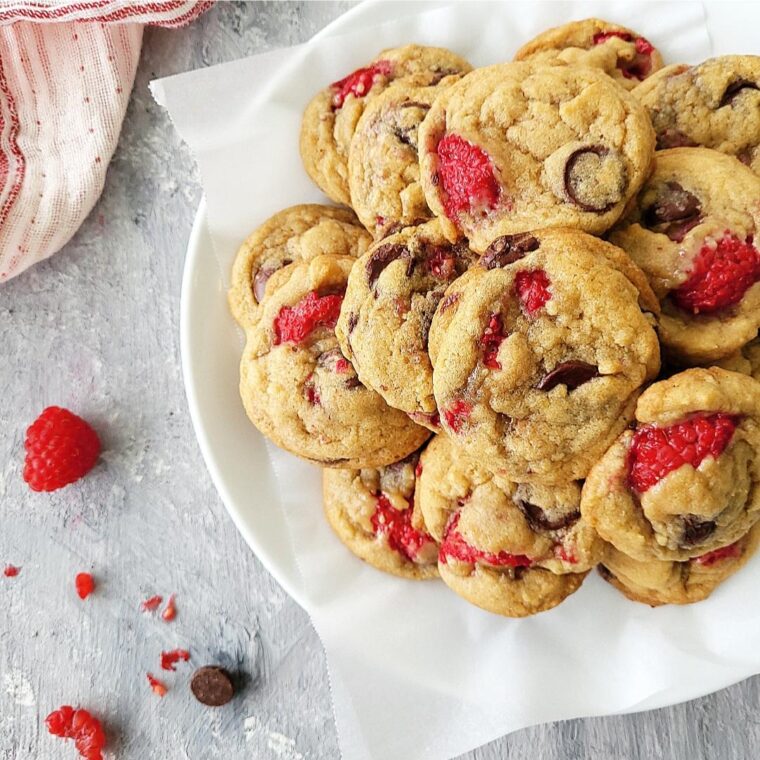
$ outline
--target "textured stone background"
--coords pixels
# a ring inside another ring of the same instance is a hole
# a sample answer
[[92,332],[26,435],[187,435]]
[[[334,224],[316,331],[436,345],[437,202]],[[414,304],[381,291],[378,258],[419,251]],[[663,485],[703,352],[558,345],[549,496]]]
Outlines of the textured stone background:
[[[112,756],[129,760],[313,760],[339,757],[322,649],[306,615],[281,591],[238,536],[206,473],[189,421],[179,367],[178,326],[179,293],[185,246],[201,191],[192,159],[147,90],[150,79],[303,41],[347,7],[346,3],[221,3],[188,30],[148,30],[134,92],[101,200],[65,251],[0,288],[0,560],[23,567],[18,579],[0,579],[0,760],[43,760],[75,757],[74,749],[47,735],[41,721],[62,702],[89,706],[105,717]],[[755,678],[709,697],[669,709],[618,718],[579,720],[528,729],[467,755],[473,760],[545,760],[650,758],[738,760],[757,756],[760,745],[760,680]],[[24,428],[46,404],[63,404],[91,419],[101,431],[107,451],[97,469],[80,484],[51,495],[31,494],[20,479]],[[173,690],[161,702],[149,691],[144,673],[157,670],[160,650],[187,645],[196,665],[211,660],[248,674],[247,687],[231,706],[217,711],[206,710],[189,698],[187,665],[166,678]],[[154,593],[177,593],[178,618],[171,626],[139,612],[140,601]],[[74,573],[90,569],[99,579],[98,593],[82,604],[72,591]]]

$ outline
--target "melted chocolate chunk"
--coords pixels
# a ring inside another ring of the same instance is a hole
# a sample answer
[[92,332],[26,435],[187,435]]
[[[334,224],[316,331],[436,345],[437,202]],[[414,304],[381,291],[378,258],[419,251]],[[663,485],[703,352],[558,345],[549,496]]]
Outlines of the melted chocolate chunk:
[[416,127],[408,127],[406,128],[396,127],[392,130],[395,137],[402,143],[413,148],[416,153],[417,151],[417,140]]
[[549,391],[559,385],[565,385],[569,391],[574,390],[591,379],[599,376],[597,367],[582,361],[571,360],[559,364],[552,370],[542,377],[536,387],[538,390]]
[[685,134],[677,130],[671,129],[667,129],[662,133],[657,135],[656,146],[658,150],[671,148],[684,147],[696,147],[699,145]]
[[459,293],[451,293],[443,298],[440,302],[438,309],[442,312],[444,312],[450,308],[460,300],[461,294]]
[[598,564],[597,569],[601,577],[608,581],[609,581],[615,578],[614,574],[603,564]]
[[362,386],[362,384],[358,377],[351,377],[344,380],[344,385],[347,389],[352,390]]
[[554,519],[550,518],[542,508],[529,502],[519,499],[515,499],[515,503],[527,520],[531,528],[535,531],[554,531],[569,527],[579,520],[581,515],[579,510],[574,510],[566,513]]
[[358,322],[358,314],[351,312],[348,317],[348,334],[351,334],[355,328]]
[[539,240],[529,233],[521,233],[519,234],[502,236],[493,241],[480,259],[480,263],[487,269],[502,268],[523,258],[527,253],[537,250],[540,246]]
[[716,522],[709,520],[706,521],[695,515],[688,515],[683,518],[683,531],[681,541],[682,546],[686,547],[693,546],[700,543],[709,537],[716,529]]
[[588,166],[588,156],[596,156],[600,165],[606,161],[618,162],[615,157],[610,155],[609,150],[601,146],[593,145],[580,148],[572,152],[566,162],[564,172],[564,189],[567,196],[572,202],[584,211],[603,213],[613,207],[622,197],[623,183],[619,181],[617,187],[600,188],[599,181],[600,172],[595,170],[595,165],[590,172]]
[[724,107],[727,105],[733,105],[734,99],[747,90],[760,90],[760,88],[757,83],[744,79],[739,79],[729,84],[721,97],[718,108]]
[[287,265],[292,263],[292,259],[286,259],[278,266],[260,267],[253,278],[252,284],[254,297],[257,303],[260,303],[264,296],[266,284],[268,280],[274,272]]
[[[376,282],[380,275],[386,267],[394,261],[400,258],[406,258],[411,260],[411,254],[408,248],[404,245],[400,244],[388,243],[378,247],[370,257],[366,264],[366,269],[368,278],[368,282],[370,289],[374,290]],[[406,268],[409,269],[409,263]]]
[[685,189],[677,182],[671,181],[666,184],[653,204],[643,211],[642,220],[645,226],[667,235],[672,241],[681,242],[688,231],[700,223],[701,219],[701,202],[694,194]]
[[320,354],[317,358],[316,363],[318,367],[329,367],[329,365],[343,357],[340,349],[336,347]]

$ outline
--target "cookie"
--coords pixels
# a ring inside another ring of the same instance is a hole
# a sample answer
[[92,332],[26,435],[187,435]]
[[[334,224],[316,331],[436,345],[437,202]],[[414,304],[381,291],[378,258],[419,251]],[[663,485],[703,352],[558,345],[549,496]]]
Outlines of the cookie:
[[749,375],[760,382],[760,338],[755,338],[743,347],[742,349],[716,364],[721,368]]
[[649,387],[640,397],[636,407],[636,428],[625,431],[592,469],[583,487],[582,514],[605,540],[634,560],[686,561],[734,543],[744,535],[760,517],[760,384],[748,376],[716,368],[688,370]]
[[430,534],[440,543],[438,568],[442,578],[454,591],[476,605],[495,613],[513,617],[523,617],[554,607],[580,586],[587,572],[598,560],[601,544],[594,531],[585,524],[580,515],[580,485],[574,482],[549,487],[496,480],[492,474],[462,454],[445,435],[434,437],[421,456],[417,500]]
[[657,302],[640,270],[615,246],[575,230],[551,229],[496,239],[477,265],[449,287],[436,312],[431,327],[429,346],[434,369],[433,388],[443,427],[473,459],[517,482],[559,483],[582,478],[632,418],[639,389],[659,371],[659,345],[653,326],[653,316],[644,314],[641,307],[657,312]]
[[353,554],[379,570],[399,576],[418,580],[438,577],[437,562],[438,546],[425,527],[420,510],[415,506],[414,499],[419,451],[402,460],[378,469],[324,470],[323,479],[324,511],[329,523],[340,540]]
[[438,429],[438,416],[432,386],[432,368],[428,354],[428,334],[433,314],[447,286],[468,268],[477,258],[464,243],[449,243],[442,235],[438,222],[434,220],[420,226],[407,228],[373,245],[352,269],[336,332],[342,351],[352,362],[362,382],[377,391],[389,405],[407,412],[412,418],[434,430]]
[[663,66],[662,56],[647,39],[625,27],[595,18],[590,18],[569,23],[545,31],[521,47],[515,55],[515,61],[525,60],[549,65],[568,64],[601,69],[626,89],[631,90]]
[[610,234],[609,240],[623,248],[644,271],[661,302],[660,337],[667,353],[682,364],[700,364],[726,357],[755,337],[760,327],[760,252],[757,247],[760,224],[760,178],[734,158],[715,151],[702,148],[676,148],[657,153],[655,170],[625,216]]
[[288,208],[272,216],[250,235],[237,252],[233,267],[228,301],[234,317],[243,328],[254,323],[259,303],[263,300],[269,279],[274,272],[293,262],[307,261],[322,254],[362,256],[372,239],[361,226],[353,212],[348,209],[312,204],[304,204]]
[[372,62],[326,87],[314,96],[304,112],[300,136],[300,152],[305,169],[312,179],[334,202],[350,204],[347,166],[350,143],[359,120],[367,103],[387,88],[390,83],[412,76],[418,85],[435,85],[450,75],[468,72],[472,67],[461,57],[446,49],[412,44],[382,51]]
[[712,58],[696,66],[678,65],[667,67],[636,88],[633,93],[647,108],[656,133],[658,149],[694,146],[711,148],[736,157],[760,175],[760,56],[746,55],[732,55]]
[[599,570],[600,575],[628,598],[654,607],[665,604],[689,604],[704,600],[722,583],[741,568],[755,553],[760,542],[760,522],[736,542],[689,560],[681,561],[650,560],[644,561],[632,559],[609,544],[605,545]]
[[283,448],[301,457],[326,466],[357,468],[381,466],[397,461],[418,448],[430,434],[426,429],[414,424],[403,412],[389,408],[378,394],[362,385],[349,361],[341,355],[334,331],[353,259],[347,256],[319,255],[306,262],[297,262],[280,269],[271,276],[266,297],[258,309],[256,323],[247,329],[247,341],[241,363],[240,393],[248,416],[261,432]]
[[622,213],[628,200],[636,194],[648,175],[654,152],[654,134],[646,112],[639,101],[599,70],[569,66],[547,67],[525,61],[476,69],[440,94],[433,104],[418,131],[421,179],[428,206],[441,221],[444,234],[453,241],[464,233],[474,251],[483,252],[496,237],[546,227],[567,226],[599,234],[609,229]]

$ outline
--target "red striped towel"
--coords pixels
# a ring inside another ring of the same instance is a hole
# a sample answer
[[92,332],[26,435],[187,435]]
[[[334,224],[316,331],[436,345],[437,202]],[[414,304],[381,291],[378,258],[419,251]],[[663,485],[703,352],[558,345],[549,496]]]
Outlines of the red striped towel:
[[16,275],[60,249],[74,234],[102,192],[107,165],[115,148],[136,71],[144,24],[176,27],[189,23],[213,4],[208,0],[165,0],[161,2],[137,2],[133,0],[97,0],[66,2],[59,0],[0,0],[0,283]]

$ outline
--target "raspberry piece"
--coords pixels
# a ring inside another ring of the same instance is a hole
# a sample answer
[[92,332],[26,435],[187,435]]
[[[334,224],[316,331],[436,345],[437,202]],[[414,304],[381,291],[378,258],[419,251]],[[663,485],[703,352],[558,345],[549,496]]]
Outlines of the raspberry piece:
[[634,42],[636,55],[632,61],[618,60],[617,66],[625,78],[643,80],[651,72],[651,55],[655,48],[644,37],[633,38],[630,33],[619,31],[611,31],[596,33],[593,38],[593,44],[598,45],[615,36],[627,42]]
[[26,456],[23,474],[24,479],[33,491],[54,491],[80,479],[94,467],[101,450],[101,445],[97,434],[87,422],[65,409],[56,406],[52,406],[45,409],[27,430],[25,442]]
[[159,595],[155,595],[145,600],[141,605],[141,609],[144,611],[153,611],[157,609],[163,601],[163,597]]
[[392,65],[390,61],[382,60],[373,63],[366,67],[359,68],[344,78],[331,84],[330,87],[335,90],[332,99],[333,110],[337,110],[343,107],[346,98],[351,94],[358,98],[365,96],[377,79],[390,76],[392,72]]
[[691,561],[702,566],[710,566],[725,559],[732,558],[737,558],[741,556],[742,550],[739,541],[728,546],[720,548],[697,557]]
[[376,509],[371,519],[373,529],[377,535],[383,534],[386,538],[390,547],[411,561],[413,561],[424,547],[433,541],[432,537],[425,533],[414,528],[411,522],[413,511],[411,507],[403,510],[396,509],[390,502],[385,495],[381,494],[378,499]]
[[176,669],[175,664],[180,661],[189,661],[190,657],[190,653],[186,650],[181,649],[171,650],[172,651],[161,652],[160,660],[161,668],[168,671],[175,671]]
[[438,177],[443,190],[443,203],[446,215],[454,220],[461,212],[478,213],[494,208],[500,199],[501,189],[496,178],[491,160],[484,151],[456,134],[448,134],[441,139],[437,147],[438,165]]
[[562,561],[566,562],[570,564],[577,564],[578,559],[572,551],[567,549],[561,544],[557,544],[554,548],[554,553],[556,557]]
[[345,373],[350,371],[351,366],[349,362],[345,358],[341,357],[336,360],[335,367],[335,371],[339,373]]
[[462,426],[468,418],[472,410],[472,405],[460,399],[456,401],[446,410],[443,413],[447,426],[455,433],[459,432]]
[[457,529],[461,513],[457,512],[450,520],[445,532],[439,551],[439,559],[443,564],[447,564],[449,558],[470,564],[482,563],[497,567],[530,567],[534,562],[526,555],[517,555],[502,551],[495,553],[480,550],[468,544]]
[[5,566],[3,573],[4,576],[10,578],[16,577],[19,575],[21,568],[10,564]]
[[531,316],[543,306],[551,297],[551,293],[548,289],[551,283],[546,273],[542,270],[524,270],[517,273],[515,279],[516,290],[525,311]]
[[693,268],[687,280],[672,293],[674,303],[680,308],[693,314],[711,313],[738,303],[750,287],[760,280],[760,254],[754,246],[752,236],[743,242],[737,237],[727,231],[715,246],[703,245],[695,259]]
[[286,342],[298,344],[304,340],[316,329],[323,326],[334,328],[338,318],[343,298],[343,294],[333,294],[320,296],[313,290],[303,298],[293,307],[283,306],[275,319],[273,326],[275,334],[274,345],[279,345]]
[[422,459],[418,460],[417,464],[415,468],[415,478],[420,478],[422,474],[423,470],[423,466],[421,460]]
[[501,369],[501,365],[497,358],[499,348],[505,337],[503,329],[502,318],[500,314],[493,313],[489,315],[488,324],[481,338],[481,344],[483,347],[483,365],[492,369]]
[[147,679],[150,686],[152,690],[155,694],[161,698],[165,696],[168,691],[166,684],[154,677],[151,673],[147,673]]
[[162,619],[167,622],[173,621],[176,617],[175,597],[174,594],[170,595],[166,606],[161,615]]
[[65,705],[48,715],[45,722],[50,733],[61,738],[74,739],[76,747],[81,757],[87,760],[102,760],[102,750],[105,745],[105,735],[100,721],[88,711],[83,709],[74,710],[71,706]]
[[433,276],[444,281],[450,281],[456,274],[456,258],[451,254],[451,250],[440,246],[436,246],[429,255],[427,259],[427,265],[428,269]]
[[696,469],[704,459],[710,456],[717,459],[729,443],[739,422],[739,416],[722,413],[707,415],[697,415],[685,421],[668,427],[642,426],[635,431],[629,453],[630,484],[637,493],[643,493],[660,481],[668,474],[685,464],[689,464]]
[[75,578],[75,584],[76,592],[80,599],[84,600],[95,590],[95,582],[93,576],[88,573],[78,573]]
[[596,45],[600,44],[612,38],[619,38],[627,42],[632,41],[632,35],[626,32],[620,31],[609,31],[607,32],[599,32],[593,35],[593,44]]

